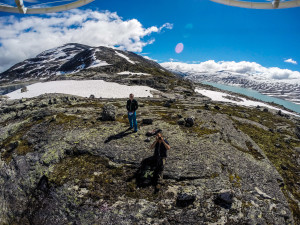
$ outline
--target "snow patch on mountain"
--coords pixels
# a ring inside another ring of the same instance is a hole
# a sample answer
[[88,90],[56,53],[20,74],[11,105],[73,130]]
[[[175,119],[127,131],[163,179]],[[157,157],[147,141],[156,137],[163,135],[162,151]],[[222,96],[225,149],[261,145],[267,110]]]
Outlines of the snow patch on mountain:
[[129,74],[134,75],[151,75],[147,73],[132,72],[128,71],[125,71],[117,73],[120,75],[131,75]]
[[93,52],[92,59],[93,61],[90,66],[86,67],[88,68],[92,68],[104,66],[108,66],[112,64],[109,64],[105,61],[104,61],[97,59],[96,54],[97,52],[101,52],[101,50],[96,48],[95,50],[94,48],[94,54]]
[[135,64],[135,62],[131,60],[130,59],[130,58],[121,53],[117,51],[115,51],[116,54],[121,57],[127,60],[129,63],[134,64]]
[[93,94],[97,98],[127,98],[131,92],[137,97],[153,97],[150,91],[156,91],[156,90],[147,86],[132,86],[122,85],[117,83],[111,82],[106,82],[102,80],[63,80],[61,81],[54,81],[46,82],[40,83],[42,82],[37,83],[27,86],[27,92],[21,92],[21,89],[19,89],[6,95],[7,96],[12,99],[30,98],[39,96],[40,95],[48,93],[59,93],[75,95],[84,97],[88,97]]

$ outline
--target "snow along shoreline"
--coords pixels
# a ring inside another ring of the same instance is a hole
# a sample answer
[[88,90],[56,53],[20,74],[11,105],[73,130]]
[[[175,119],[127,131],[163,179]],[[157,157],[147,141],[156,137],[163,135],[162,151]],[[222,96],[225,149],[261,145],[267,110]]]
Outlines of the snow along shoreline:
[[[239,105],[250,107],[254,107],[259,106],[264,107],[275,110],[281,110],[283,113],[293,115],[299,117],[299,115],[295,113],[294,113],[275,107],[268,104],[257,101],[249,100],[248,99],[236,96],[221,92],[203,89],[196,88],[195,91],[207,97],[211,98],[212,101],[216,101],[233,103]],[[234,98],[241,100],[242,101],[235,101]]]

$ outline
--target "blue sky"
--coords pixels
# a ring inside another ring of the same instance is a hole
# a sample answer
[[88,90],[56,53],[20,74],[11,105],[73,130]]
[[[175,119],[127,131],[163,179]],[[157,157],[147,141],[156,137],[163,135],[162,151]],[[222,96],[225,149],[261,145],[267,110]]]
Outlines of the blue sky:
[[[165,23],[169,23],[173,24],[173,29],[165,29],[158,33],[154,33],[143,39],[151,39],[155,38],[155,42],[144,47],[142,53],[148,53],[148,56],[161,62],[169,61],[171,58],[182,62],[205,61],[209,60],[222,61],[245,61],[256,62],[266,67],[273,67],[286,68],[292,70],[300,71],[300,8],[277,10],[261,10],[245,9],[221,5],[207,0],[153,0],[149,1],[133,0],[98,0],[80,9],[105,10],[116,13],[125,20],[137,19],[144,27],[159,26]],[[175,53],[175,46],[179,43],[184,43],[184,50],[179,54]],[[297,66],[283,61],[290,58],[298,62]],[[9,16],[5,13],[1,13],[0,16]]]
[[[300,64],[296,65],[284,62],[285,59],[291,58],[299,62],[300,58],[300,8],[276,10],[262,10],[244,9],[222,5],[206,0],[154,0],[150,1],[130,0],[124,1],[111,0],[107,1],[95,1],[98,3],[92,3],[87,7],[96,7],[116,12],[125,19],[136,18],[145,26],[158,25],[167,22],[174,24],[173,30],[168,30],[160,34],[155,35],[156,41],[151,45],[147,45],[142,52],[149,53],[149,57],[168,62],[170,58],[185,62],[198,61],[205,61],[211,59],[218,61],[254,61],[267,67],[277,67],[286,68],[300,71]],[[174,51],[176,44],[180,42],[184,44],[184,49],[182,53],[178,54]]]

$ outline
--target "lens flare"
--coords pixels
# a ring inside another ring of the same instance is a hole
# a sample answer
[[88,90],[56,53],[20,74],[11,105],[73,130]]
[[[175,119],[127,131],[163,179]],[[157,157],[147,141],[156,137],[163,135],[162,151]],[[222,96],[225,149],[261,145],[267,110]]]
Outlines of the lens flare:
[[178,43],[175,48],[175,52],[179,54],[180,53],[183,51],[184,47],[185,46],[181,43]]

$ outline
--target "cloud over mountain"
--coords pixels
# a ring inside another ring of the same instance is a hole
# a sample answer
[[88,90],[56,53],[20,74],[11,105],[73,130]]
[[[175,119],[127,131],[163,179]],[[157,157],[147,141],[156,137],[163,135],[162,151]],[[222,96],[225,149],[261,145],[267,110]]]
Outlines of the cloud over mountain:
[[164,67],[173,71],[190,74],[190,73],[205,72],[228,71],[243,74],[246,76],[251,75],[258,75],[263,78],[269,79],[280,80],[287,80],[294,79],[300,81],[300,72],[287,69],[283,69],[276,67],[271,67],[267,68],[255,62],[251,62],[243,61],[239,62],[229,61],[222,61],[216,62],[213,60],[207,60],[209,61],[202,62],[198,64],[190,64],[179,62],[167,62],[160,64]]
[[56,47],[68,43],[72,42],[84,44],[92,46],[116,46],[120,49],[137,52],[141,52],[143,47],[154,42],[154,38],[149,37],[154,33],[159,33],[163,29],[172,29],[172,24],[168,23],[163,24],[161,27],[153,26],[146,28],[136,19],[125,20],[115,13],[107,11],[102,12],[87,10],[77,10],[68,11],[63,13],[49,14],[44,17],[31,16],[25,17],[6,16],[0,18],[0,73],[14,64],[25,59],[35,56],[44,50]]

